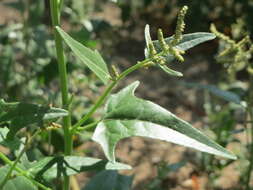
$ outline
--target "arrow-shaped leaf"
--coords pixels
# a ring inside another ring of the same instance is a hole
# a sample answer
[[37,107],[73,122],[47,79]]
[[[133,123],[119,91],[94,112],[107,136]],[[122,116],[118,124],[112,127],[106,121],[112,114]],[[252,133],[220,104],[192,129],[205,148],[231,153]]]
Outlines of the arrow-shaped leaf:
[[59,27],[56,27],[57,30],[63,39],[66,43],[71,49],[78,58],[90,69],[101,79],[104,84],[106,84],[110,78],[110,75],[107,67],[106,64],[100,54],[96,50],[94,51],[86,47],[77,41],[75,40],[66,33]]
[[44,106],[33,104],[16,102],[12,103],[7,103],[3,100],[0,100],[0,123],[2,123],[9,122],[10,124],[8,136],[8,138],[13,138],[16,133],[22,128],[35,123],[41,124],[46,121],[49,122],[54,121],[57,119],[68,115],[68,111],[58,108],[51,107],[47,106]]
[[177,117],[173,114],[158,105],[148,101],[135,97],[134,92],[140,82],[135,82],[109,98],[106,108],[106,114],[104,120],[98,124],[93,136],[92,139],[101,145],[107,158],[111,161],[115,161],[115,156],[114,149],[119,140],[129,137],[134,136],[150,137],[151,138],[163,140],[199,150],[205,152],[229,158],[236,159],[234,155],[213,141],[208,137],[198,130],[194,128],[188,123]]

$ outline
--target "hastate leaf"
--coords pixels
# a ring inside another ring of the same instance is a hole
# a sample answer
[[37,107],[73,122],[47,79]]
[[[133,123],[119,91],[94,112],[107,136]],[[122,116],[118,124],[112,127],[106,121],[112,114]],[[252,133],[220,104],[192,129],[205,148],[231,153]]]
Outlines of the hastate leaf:
[[47,180],[49,180],[65,175],[69,176],[72,175],[82,172],[94,170],[126,170],[131,169],[131,166],[121,163],[115,162],[117,163],[108,162],[108,161],[95,158],[88,157],[72,156],[68,156],[62,157],[46,157],[39,161],[32,164],[30,169],[28,171],[32,174],[37,178],[41,178],[41,177]]
[[127,176],[119,174],[118,173],[117,171],[112,171],[106,170],[99,173],[91,179],[88,183],[82,190],[130,190],[131,188],[133,177],[131,176]]
[[110,75],[107,67],[106,64],[100,54],[96,50],[94,51],[86,47],[71,37],[59,27],[56,27],[57,30],[63,39],[77,57],[90,69],[99,77],[104,84],[106,84],[110,78]]
[[134,92],[140,82],[137,81],[122,90],[118,93],[110,97],[106,106],[106,113],[103,121],[99,123],[93,135],[92,139],[101,145],[107,158],[111,161],[115,162],[115,153],[114,153],[116,145],[121,139],[133,136],[137,136],[146,137],[163,140],[181,145],[212,154],[222,156],[227,158],[236,159],[234,155],[213,141],[208,137],[185,121],[184,121],[158,105],[148,101],[135,97]]
[[43,122],[49,122],[54,121],[57,119],[68,115],[68,113],[65,109],[56,108],[48,106],[44,106],[33,104],[16,102],[12,103],[7,103],[3,100],[0,100],[0,124],[2,123],[6,123],[8,122],[10,126],[9,129],[8,138],[13,138],[16,133],[22,128],[32,124],[43,124]]

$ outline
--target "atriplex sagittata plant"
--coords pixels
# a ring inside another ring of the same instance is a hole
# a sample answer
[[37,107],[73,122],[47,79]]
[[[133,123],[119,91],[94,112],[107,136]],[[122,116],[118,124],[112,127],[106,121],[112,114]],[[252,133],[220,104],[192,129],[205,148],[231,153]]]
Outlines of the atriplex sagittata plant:
[[[131,178],[117,174],[114,170],[131,169],[131,166],[116,162],[115,151],[116,144],[122,139],[133,136],[147,137],[166,141],[193,148],[197,150],[224,157],[231,159],[237,159],[234,155],[213,141],[204,134],[170,112],[152,102],[138,98],[133,94],[139,85],[138,81],[131,84],[115,94],[111,95],[113,88],[130,73],[139,69],[150,67],[158,67],[170,75],[180,77],[184,74],[167,67],[174,59],[184,61],[183,55],[185,51],[201,43],[214,39],[215,35],[208,33],[195,33],[182,35],[185,27],[184,18],[187,11],[187,6],[183,7],[179,13],[175,34],[172,37],[164,38],[162,30],[158,29],[158,40],[153,41],[150,36],[149,25],[146,25],[145,32],[146,47],[145,52],[145,59],[135,64],[121,73],[114,68],[111,75],[106,63],[98,52],[87,48],[75,40],[62,30],[60,24],[61,10],[64,5],[63,0],[50,0],[51,13],[52,19],[55,44],[62,98],[62,108],[56,108],[49,106],[42,106],[34,104],[17,102],[11,103],[0,100],[0,143],[10,149],[16,155],[16,159],[12,161],[4,154],[1,152],[0,157],[6,165],[0,169],[0,188],[5,190],[14,188],[30,190],[35,189],[51,190],[53,187],[52,180],[56,178],[62,177],[62,190],[70,190],[70,176],[82,172],[89,170],[104,170],[96,176],[83,188],[84,190],[93,189],[102,184],[105,189],[123,189],[122,184],[129,185],[130,189]],[[66,59],[63,46],[64,42],[68,45],[78,59],[80,59],[106,86],[105,90],[96,102],[86,114],[76,123],[72,123],[72,119],[71,106],[73,99],[69,94],[68,85],[68,75],[66,67]],[[43,131],[57,130],[61,127],[61,123],[56,123],[58,118],[63,118],[62,126],[64,134],[64,154],[44,158],[35,162],[29,162],[26,158],[26,153],[35,138]],[[73,136],[84,132],[89,129],[94,129],[92,139],[101,145],[108,161],[104,161],[96,158],[73,156]],[[105,111],[102,117],[87,125],[84,125],[104,103],[105,103]],[[29,127],[27,126],[32,126],[33,133],[22,133],[21,129]],[[25,138],[19,138],[17,132],[25,134]],[[105,179],[110,178],[110,183]]]

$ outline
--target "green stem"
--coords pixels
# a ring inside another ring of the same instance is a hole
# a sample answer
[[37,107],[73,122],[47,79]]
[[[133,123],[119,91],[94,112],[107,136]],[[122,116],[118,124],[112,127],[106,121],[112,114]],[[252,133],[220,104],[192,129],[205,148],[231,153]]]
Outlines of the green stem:
[[28,148],[35,137],[39,134],[40,130],[36,131],[32,137],[30,139],[27,137],[24,148],[21,151],[15,161],[10,168],[7,174],[0,185],[0,189],[2,189],[7,182],[11,176],[14,169],[17,165],[21,158]]
[[95,121],[97,122],[93,122],[87,125],[78,127],[77,130],[79,132],[92,129],[95,127],[96,127],[96,125],[101,121]]
[[17,165],[21,158],[25,152],[26,150],[26,145],[22,150],[18,156],[15,161],[10,168],[7,174],[0,185],[0,189],[2,189],[7,182],[11,176],[14,169]]
[[[0,152],[0,159],[1,159],[7,164],[11,167],[8,173],[3,181],[4,181],[9,179],[8,175],[10,176],[12,171],[14,170],[18,172],[20,175],[25,177],[35,185],[40,188],[44,190],[52,190],[52,189],[47,187],[33,179],[30,175],[29,172],[25,171],[17,166],[17,164],[20,159],[24,153],[27,148],[30,144],[34,138],[40,131],[39,129],[30,139],[29,142],[26,143],[26,145],[17,158],[15,162],[13,162],[7,158],[4,154]],[[5,184],[4,185],[2,181],[3,186],[0,188],[1,190],[2,188]]]
[[[58,3],[58,0],[50,0],[50,7],[51,11],[52,23],[54,27],[54,35],[56,48],[57,57],[60,80],[62,99],[62,106],[65,110],[70,111],[69,106],[68,87],[68,83],[67,72],[64,54],[63,46],[61,37],[55,28],[56,26],[60,26],[60,7]],[[69,114],[69,115],[63,118],[64,141],[65,145],[64,150],[64,154],[67,155],[71,155],[72,153],[73,143],[72,134],[70,133],[71,123],[71,114]],[[70,180],[68,176],[64,176],[64,185],[63,189],[65,190],[69,190],[70,185]],[[61,0],[60,3],[63,4],[63,0]]]
[[[25,177],[29,180],[35,185],[43,190],[52,190],[52,189],[47,187],[33,179],[29,174],[29,173],[25,171],[17,166],[15,166],[14,169],[16,171],[21,175]],[[7,164],[10,166],[14,165],[13,164],[13,162],[7,158],[4,154],[0,152],[0,159],[1,159]]]
[[76,133],[75,132],[77,129],[79,127],[92,116],[92,115],[97,109],[99,107],[103,104],[108,95],[110,94],[113,89],[118,83],[118,82],[130,73],[142,67],[147,63],[151,61],[151,59],[146,59],[146,60],[139,62],[126,70],[123,72],[108,86],[100,97],[94,105],[87,114],[76,123],[72,128],[72,133]]

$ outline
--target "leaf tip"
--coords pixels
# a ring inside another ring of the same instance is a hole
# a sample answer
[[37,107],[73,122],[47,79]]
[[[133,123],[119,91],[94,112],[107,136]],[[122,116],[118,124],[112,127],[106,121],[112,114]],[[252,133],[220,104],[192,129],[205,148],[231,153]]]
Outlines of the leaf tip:
[[210,33],[210,40],[217,38],[216,37],[216,35],[212,33]]
[[229,151],[226,155],[226,157],[233,160],[237,160],[237,156],[230,152]]

